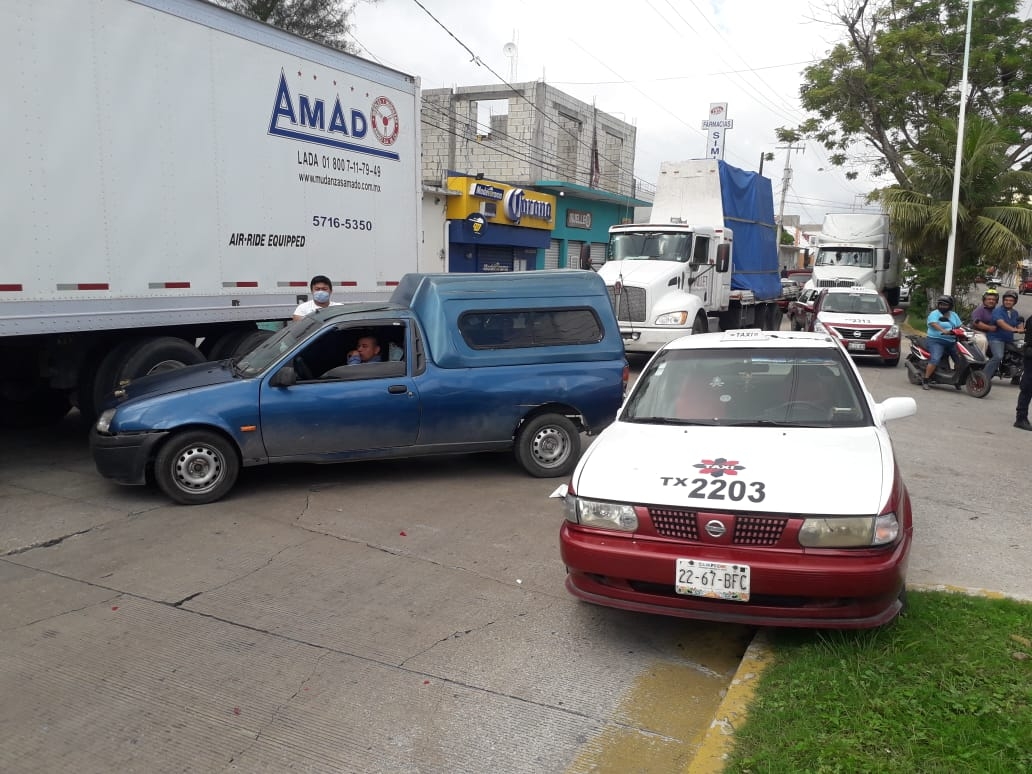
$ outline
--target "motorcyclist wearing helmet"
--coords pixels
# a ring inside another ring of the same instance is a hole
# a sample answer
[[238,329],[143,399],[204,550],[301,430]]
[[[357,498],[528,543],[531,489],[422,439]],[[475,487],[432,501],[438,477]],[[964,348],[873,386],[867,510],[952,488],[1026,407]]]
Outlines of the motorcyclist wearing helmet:
[[963,324],[958,314],[953,311],[954,303],[953,296],[943,295],[936,300],[936,309],[929,314],[927,320],[927,340],[930,357],[922,382],[922,389],[930,389],[929,382],[944,354],[949,353],[955,362],[959,362],[956,344],[957,339],[952,331]]
[[988,379],[992,379],[1002,361],[1007,345],[1014,341],[1014,333],[1024,333],[1024,326],[1015,306],[1019,296],[1013,291],[1006,291],[1002,296],[1001,304],[992,312],[992,330],[986,333],[991,356],[985,367],[985,374]]

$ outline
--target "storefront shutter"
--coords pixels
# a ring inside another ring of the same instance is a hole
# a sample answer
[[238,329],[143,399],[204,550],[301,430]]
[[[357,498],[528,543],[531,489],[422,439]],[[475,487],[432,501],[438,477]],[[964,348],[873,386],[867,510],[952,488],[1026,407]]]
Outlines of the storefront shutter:
[[552,239],[545,252],[544,265],[544,269],[555,269],[559,268],[561,241]]

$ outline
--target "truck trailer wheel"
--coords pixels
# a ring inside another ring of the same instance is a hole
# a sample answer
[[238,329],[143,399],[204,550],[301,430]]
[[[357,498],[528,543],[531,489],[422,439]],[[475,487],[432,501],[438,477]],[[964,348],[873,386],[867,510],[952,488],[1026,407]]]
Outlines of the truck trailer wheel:
[[516,438],[515,454],[519,463],[532,476],[544,478],[566,476],[572,472],[579,458],[581,445],[580,435],[574,423],[564,416],[557,414],[545,414],[530,420],[520,430]]
[[701,312],[697,314],[697,315],[693,323],[692,330],[693,335],[697,334],[708,333],[709,331],[709,324],[706,315]]
[[186,430],[171,437],[160,449],[154,462],[154,478],[161,490],[174,501],[188,505],[214,502],[227,494],[236,482],[240,467],[237,452],[230,442],[217,433],[203,430]]
[[205,362],[204,356],[190,343],[177,337],[164,336],[152,338],[136,338],[120,342],[105,355],[96,370],[92,390],[93,402],[92,413],[96,415],[108,394],[122,383],[146,375]]
[[211,361],[218,361],[235,356],[242,342],[257,332],[254,327],[244,327],[226,331],[216,336],[213,342],[205,341],[202,345],[202,349],[206,350],[207,359]]
[[275,333],[268,330],[260,329],[252,331],[240,341],[233,353],[234,357],[247,355]]

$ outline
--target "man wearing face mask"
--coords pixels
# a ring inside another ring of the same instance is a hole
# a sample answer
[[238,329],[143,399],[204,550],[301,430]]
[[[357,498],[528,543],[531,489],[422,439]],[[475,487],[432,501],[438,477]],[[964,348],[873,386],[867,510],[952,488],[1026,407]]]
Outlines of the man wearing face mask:
[[298,320],[320,309],[333,305],[339,305],[339,303],[330,301],[332,290],[332,283],[329,278],[323,275],[317,275],[310,280],[310,288],[313,298],[298,305],[293,314],[293,320]]

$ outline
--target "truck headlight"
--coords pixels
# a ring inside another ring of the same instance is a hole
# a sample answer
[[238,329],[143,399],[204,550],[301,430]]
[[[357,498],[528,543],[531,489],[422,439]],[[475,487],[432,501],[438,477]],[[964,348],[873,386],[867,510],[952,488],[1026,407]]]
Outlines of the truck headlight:
[[116,414],[116,409],[107,409],[101,413],[95,425],[98,432],[105,434],[109,432],[110,425]]
[[799,541],[802,546],[820,548],[848,548],[878,546],[892,543],[899,535],[899,523],[895,512],[872,517],[815,517],[805,519],[799,533]]
[[677,312],[672,312],[660,315],[655,319],[655,324],[665,326],[682,326],[686,324],[688,320],[688,313],[685,311],[679,311]]
[[638,527],[637,517],[632,506],[624,504],[595,501],[569,495],[566,499],[566,520],[590,527],[630,532],[636,531]]

